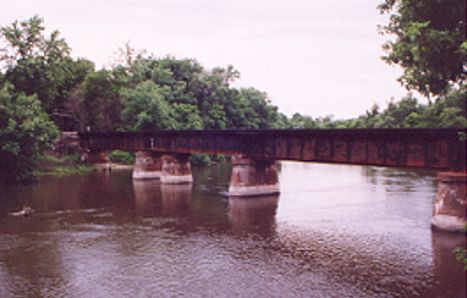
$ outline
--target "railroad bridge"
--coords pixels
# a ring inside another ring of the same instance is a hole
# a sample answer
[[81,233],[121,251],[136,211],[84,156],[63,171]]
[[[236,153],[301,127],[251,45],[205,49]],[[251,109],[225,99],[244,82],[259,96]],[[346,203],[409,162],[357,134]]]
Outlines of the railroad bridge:
[[279,189],[276,165],[277,160],[368,165],[388,167],[401,167],[422,168],[438,170],[438,190],[434,207],[433,226],[446,230],[462,230],[466,222],[466,143],[460,136],[467,131],[460,129],[308,129],[306,130],[203,130],[132,132],[86,132],[80,133],[81,146],[87,150],[87,160],[92,161],[105,161],[105,152],[116,149],[135,152],[136,158],[133,174],[133,179],[160,179],[162,184],[189,183],[193,181],[189,156],[193,153],[223,154],[232,155],[232,172],[229,190],[229,196],[251,196],[278,193]]

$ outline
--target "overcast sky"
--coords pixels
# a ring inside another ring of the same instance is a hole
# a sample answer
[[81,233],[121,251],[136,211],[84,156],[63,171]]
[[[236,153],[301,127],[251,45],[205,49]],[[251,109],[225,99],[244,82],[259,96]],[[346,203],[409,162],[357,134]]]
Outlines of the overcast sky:
[[380,58],[384,54],[380,46],[390,37],[378,35],[377,24],[387,24],[387,16],[380,15],[376,8],[383,0],[342,0],[338,1],[322,0],[239,0],[231,1],[209,0],[142,0],[138,1],[122,0],[72,0],[62,1],[29,0],[0,0],[0,26],[5,26],[16,20],[25,20],[36,14],[43,17],[48,31],[58,29],[71,47],[73,56],[87,58],[95,62],[98,67],[108,64],[119,48],[129,41],[135,49],[144,49],[158,56],[172,55],[178,58],[194,58],[207,68],[232,64],[242,74],[235,86],[252,86],[268,93],[272,103],[289,116],[297,112],[315,117],[332,114],[337,118],[348,118],[357,116],[376,103],[384,106],[390,98],[400,99],[406,92],[395,79],[402,73],[399,68],[385,64]]

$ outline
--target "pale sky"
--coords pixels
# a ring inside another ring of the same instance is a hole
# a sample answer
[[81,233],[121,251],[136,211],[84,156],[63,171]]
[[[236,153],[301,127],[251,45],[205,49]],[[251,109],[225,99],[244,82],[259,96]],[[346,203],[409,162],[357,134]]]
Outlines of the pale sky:
[[144,49],[160,58],[169,55],[179,58],[194,58],[208,69],[231,64],[242,74],[235,86],[240,87],[252,86],[268,93],[272,103],[289,116],[296,112],[316,117],[332,114],[337,118],[350,118],[362,114],[376,102],[383,107],[392,96],[397,100],[407,93],[396,80],[401,74],[401,69],[384,63],[380,58],[384,54],[380,46],[390,37],[378,35],[377,24],[387,24],[387,16],[380,15],[376,7],[384,0],[336,0],[239,0],[231,1],[209,0],[143,0],[139,1],[121,0],[65,0],[29,0],[0,0],[0,26],[8,25],[15,20],[25,20],[36,14],[45,19],[45,25],[48,31],[58,29],[71,47],[73,57],[83,57],[94,61],[98,67],[108,64],[119,48],[129,41],[133,48]]

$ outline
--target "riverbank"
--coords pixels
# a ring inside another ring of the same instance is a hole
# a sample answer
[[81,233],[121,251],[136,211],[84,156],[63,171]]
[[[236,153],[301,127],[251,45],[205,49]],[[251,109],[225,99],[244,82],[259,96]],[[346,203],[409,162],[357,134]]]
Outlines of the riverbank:
[[40,157],[36,166],[35,176],[40,178],[45,175],[59,176],[80,175],[86,175],[93,171],[103,171],[115,169],[132,169],[134,165],[130,165],[108,162],[110,163],[87,164],[80,161],[80,156],[75,154],[62,156],[54,154],[45,154]]

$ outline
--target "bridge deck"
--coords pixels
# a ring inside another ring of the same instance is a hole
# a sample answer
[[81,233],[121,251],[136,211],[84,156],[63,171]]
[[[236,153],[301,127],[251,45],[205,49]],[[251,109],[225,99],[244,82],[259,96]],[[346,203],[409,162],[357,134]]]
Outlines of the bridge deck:
[[458,129],[305,129],[303,130],[218,130],[200,131],[196,130],[178,131],[120,132],[80,133],[82,145],[92,151],[112,150],[117,149],[131,151],[139,151],[150,150],[161,152],[181,153],[242,154],[255,158],[353,164],[384,166],[429,168],[433,169],[454,170],[466,170],[466,148],[465,141],[459,141],[459,133],[466,131]]

